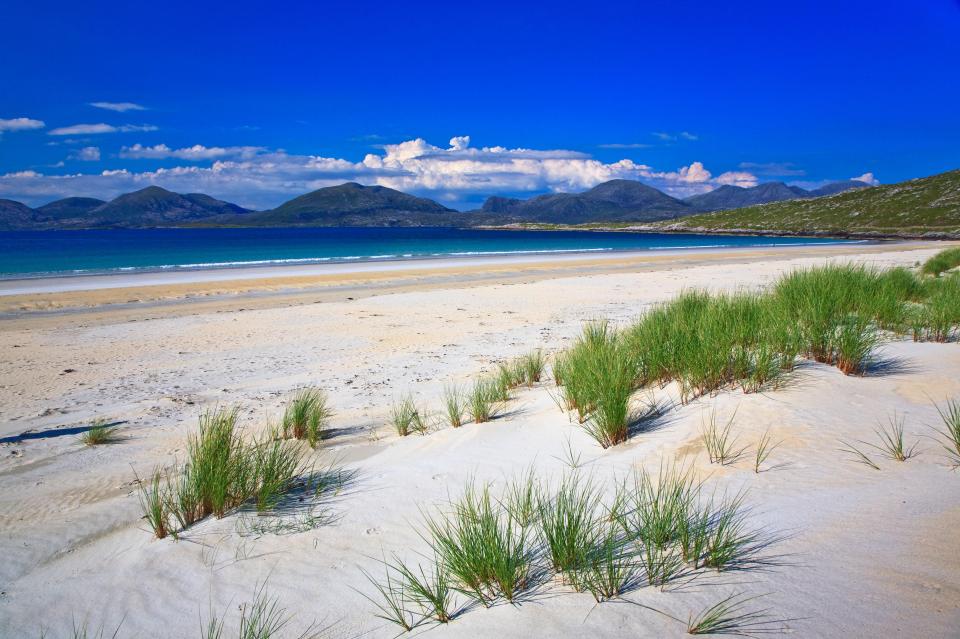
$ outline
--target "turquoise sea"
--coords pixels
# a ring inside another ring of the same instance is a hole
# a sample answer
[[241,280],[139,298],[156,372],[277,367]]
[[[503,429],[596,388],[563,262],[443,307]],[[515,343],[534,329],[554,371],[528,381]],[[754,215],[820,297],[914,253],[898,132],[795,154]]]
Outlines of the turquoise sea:
[[0,277],[5,279],[57,274],[72,274],[195,269],[299,263],[318,263],[460,256],[623,251],[734,247],[764,247],[835,243],[839,240],[781,237],[735,236],[569,231],[472,230],[444,228],[245,228],[241,229],[168,229],[0,232]]

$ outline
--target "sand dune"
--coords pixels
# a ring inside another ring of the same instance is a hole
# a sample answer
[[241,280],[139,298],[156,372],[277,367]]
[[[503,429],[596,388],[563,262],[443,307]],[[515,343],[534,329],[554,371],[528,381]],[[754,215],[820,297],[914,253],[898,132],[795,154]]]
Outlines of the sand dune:
[[[888,369],[861,379],[818,364],[804,364],[786,388],[763,394],[722,393],[667,410],[657,428],[605,451],[555,406],[548,383],[518,391],[506,414],[491,422],[400,439],[387,426],[390,402],[406,393],[436,407],[445,383],[464,381],[534,347],[557,352],[579,333],[582,322],[600,317],[623,323],[687,287],[727,290],[762,287],[790,269],[831,261],[913,266],[942,247],[917,244],[806,248],[781,253],[751,252],[576,262],[451,267],[440,272],[404,271],[334,282],[306,280],[219,283],[206,302],[189,301],[186,289],[141,287],[137,290],[22,294],[3,309],[12,315],[0,322],[0,437],[37,436],[0,445],[0,636],[65,636],[73,619],[120,628],[122,637],[196,637],[211,607],[235,624],[237,609],[263,580],[292,615],[290,631],[318,621],[334,636],[393,637],[398,629],[374,617],[373,590],[361,571],[379,573],[378,557],[394,553],[415,561],[428,547],[414,529],[423,515],[459,493],[471,477],[498,487],[532,466],[549,483],[567,473],[571,453],[601,483],[673,459],[693,468],[719,492],[745,491],[750,523],[770,535],[765,568],[701,575],[673,588],[640,587],[620,601],[601,603],[551,582],[520,604],[470,610],[446,626],[417,629],[441,637],[509,636],[686,637],[684,619],[733,593],[765,595],[758,605],[771,610],[775,627],[799,637],[956,637],[960,615],[960,473],[949,468],[929,434],[939,418],[930,400],[960,397],[960,346],[892,341],[881,350]],[[238,405],[246,432],[263,432],[278,419],[290,391],[308,383],[327,389],[335,410],[335,435],[317,452],[317,461],[351,471],[352,479],[313,512],[332,521],[299,532],[257,534],[257,515],[244,512],[197,524],[177,540],[154,540],[140,516],[134,475],[184,459],[187,434],[194,432],[201,410],[217,405]],[[703,414],[713,410],[723,417],[736,413],[734,428],[743,445],[752,447],[767,429],[782,444],[770,457],[768,471],[755,474],[747,458],[725,467],[709,464],[698,435]],[[919,455],[903,463],[881,460],[879,472],[850,460],[837,441],[866,439],[894,410],[905,416],[909,441],[919,441]],[[98,416],[121,422],[122,443],[88,448],[56,430],[82,426]],[[676,387],[654,391],[664,403],[677,400]],[[34,315],[33,308],[74,309]]]

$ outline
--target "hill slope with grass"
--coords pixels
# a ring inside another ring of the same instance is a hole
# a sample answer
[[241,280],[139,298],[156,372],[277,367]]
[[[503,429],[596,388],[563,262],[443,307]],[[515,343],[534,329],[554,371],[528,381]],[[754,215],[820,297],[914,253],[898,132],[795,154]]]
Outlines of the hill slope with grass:
[[749,233],[871,237],[960,238],[960,169],[900,183],[855,190],[821,198],[792,200],[691,216],[650,225],[646,230],[698,232],[745,232]]

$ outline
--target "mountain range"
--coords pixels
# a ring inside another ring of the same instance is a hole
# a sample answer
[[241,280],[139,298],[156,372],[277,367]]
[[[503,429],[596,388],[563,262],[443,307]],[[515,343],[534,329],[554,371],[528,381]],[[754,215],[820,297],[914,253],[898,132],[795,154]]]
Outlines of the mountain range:
[[857,181],[834,183],[811,192],[775,181],[748,188],[724,185],[713,191],[681,200],[637,181],[617,179],[600,184],[582,193],[561,193],[542,195],[526,200],[495,196],[488,198],[480,210],[465,212],[455,211],[427,198],[418,197],[385,187],[349,183],[319,189],[293,199],[272,210],[254,211],[199,193],[178,194],[155,185],[105,201],[93,198],[69,197],[33,209],[16,201],[0,199],[0,230],[27,230],[103,228],[140,228],[182,226],[470,226],[521,223],[577,224],[612,222],[652,222],[672,219],[697,213],[737,208],[762,203],[820,196],[869,186]]

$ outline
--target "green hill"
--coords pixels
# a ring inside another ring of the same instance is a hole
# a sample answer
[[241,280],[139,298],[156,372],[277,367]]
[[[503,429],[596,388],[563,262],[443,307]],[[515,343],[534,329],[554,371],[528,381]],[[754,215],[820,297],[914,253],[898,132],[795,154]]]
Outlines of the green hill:
[[649,230],[727,232],[877,237],[876,236],[960,238],[960,169],[900,183],[855,190],[831,196],[807,200],[801,199],[752,206],[744,208],[694,215],[650,225]]

